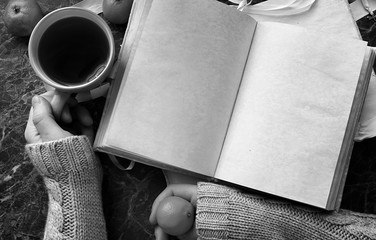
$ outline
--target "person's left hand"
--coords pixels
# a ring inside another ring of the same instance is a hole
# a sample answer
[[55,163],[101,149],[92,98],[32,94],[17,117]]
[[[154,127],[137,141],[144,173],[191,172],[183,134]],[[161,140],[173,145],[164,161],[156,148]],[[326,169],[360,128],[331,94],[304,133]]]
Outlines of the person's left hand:
[[92,143],[94,139],[94,132],[92,127],[93,121],[88,110],[79,104],[68,94],[51,91],[39,96],[34,96],[32,100],[32,106],[24,135],[27,143],[38,143],[56,140],[75,135],[86,135]]
[[[157,209],[162,200],[166,198],[166,197],[175,196],[185,199],[189,202],[196,208],[197,202],[197,185],[185,184],[172,184],[167,186],[165,190],[161,192],[154,202],[152,206],[152,210],[150,215],[149,220],[151,224],[155,225],[155,234],[156,240],[167,240],[170,238],[157,223]],[[195,222],[191,229],[187,232],[181,235],[176,237],[181,240],[197,240],[197,235],[195,226]]]

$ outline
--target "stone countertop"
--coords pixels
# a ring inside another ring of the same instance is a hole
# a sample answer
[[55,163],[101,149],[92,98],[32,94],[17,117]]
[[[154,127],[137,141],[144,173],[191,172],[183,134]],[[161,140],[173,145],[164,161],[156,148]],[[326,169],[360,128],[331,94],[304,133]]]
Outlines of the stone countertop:
[[[30,162],[24,151],[25,140],[23,135],[31,103],[31,97],[44,92],[44,86],[33,71],[29,63],[27,50],[28,38],[15,37],[8,34],[4,22],[0,20],[0,166],[0,239],[16,239],[21,240],[42,239],[44,226],[46,219],[48,198],[41,178]],[[140,164],[136,164],[132,171],[121,171],[102,155],[104,173],[103,190],[104,208],[108,231],[110,239],[153,239],[153,228],[148,222],[151,205],[155,198],[166,186],[162,170]],[[376,214],[376,137],[359,143],[355,143],[343,197],[341,208],[348,209],[360,212]],[[376,46],[376,23],[363,18],[357,22],[364,39],[370,42],[370,46]],[[70,6],[80,0],[39,0],[40,4],[45,13],[61,7]],[[92,113],[97,125],[105,102],[105,98],[99,98],[86,104]],[[109,24],[113,32],[118,53],[126,25],[115,25]],[[7,1],[0,0],[0,19],[4,13],[4,8]]]
[[[15,37],[8,34],[2,18],[7,1],[0,0],[0,95],[1,99],[0,104],[0,239],[17,239],[21,240],[42,239],[46,218],[48,197],[42,179],[32,165],[24,151],[25,140],[23,134],[28,116],[32,95],[44,93],[44,86],[35,74],[29,63],[27,50],[28,38]],[[164,176],[161,170],[139,164],[136,164],[132,171],[121,171],[110,162],[105,156],[101,156],[104,171],[103,188],[103,194],[104,208],[109,235],[109,239],[153,239],[154,229],[148,222],[151,206],[155,198],[166,186]],[[61,7],[71,6],[80,0],[71,1],[39,0],[40,4],[45,13]],[[97,126],[105,102],[105,98],[100,98],[86,104],[90,109]],[[119,52],[126,26],[109,24],[114,36],[117,54]]]

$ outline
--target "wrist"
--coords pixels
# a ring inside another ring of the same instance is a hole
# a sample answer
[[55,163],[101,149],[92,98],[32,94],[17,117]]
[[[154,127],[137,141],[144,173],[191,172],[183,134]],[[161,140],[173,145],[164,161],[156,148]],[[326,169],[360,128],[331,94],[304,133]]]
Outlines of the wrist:
[[62,139],[46,142],[26,145],[25,148],[33,164],[42,176],[53,177],[62,174],[73,173],[93,170],[100,168],[100,164],[96,158],[89,140],[86,136],[70,136]]
[[236,191],[232,189],[224,186],[210,183],[198,182],[197,197],[196,224],[197,234],[205,239],[205,237],[211,237],[215,239],[229,239],[228,233],[230,221],[230,207],[228,199],[231,193]]

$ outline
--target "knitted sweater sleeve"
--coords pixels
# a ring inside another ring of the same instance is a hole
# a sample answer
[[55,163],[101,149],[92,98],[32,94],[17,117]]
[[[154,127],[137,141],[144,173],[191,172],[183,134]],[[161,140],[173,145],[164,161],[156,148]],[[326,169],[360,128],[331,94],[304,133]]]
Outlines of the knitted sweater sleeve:
[[196,215],[196,228],[200,239],[313,239],[321,239],[325,240],[336,239],[376,239],[376,216],[351,212],[345,210],[341,210],[337,212],[329,212],[296,205],[291,205],[290,203],[267,199],[259,196],[246,194],[234,189],[220,185],[209,183],[198,183],[198,197]]
[[101,193],[102,169],[99,161],[94,154],[89,140],[83,136],[74,136],[50,142],[26,145],[26,150],[32,162],[44,180],[47,190],[49,198],[47,221],[45,231],[44,239],[105,239],[107,238],[102,206]]

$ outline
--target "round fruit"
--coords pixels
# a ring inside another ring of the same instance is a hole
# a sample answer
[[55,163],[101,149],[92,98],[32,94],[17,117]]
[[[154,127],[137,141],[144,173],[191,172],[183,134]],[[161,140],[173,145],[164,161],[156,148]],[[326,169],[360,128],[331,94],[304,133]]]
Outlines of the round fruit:
[[43,12],[38,4],[35,0],[10,0],[5,8],[5,12],[3,18],[5,25],[10,33],[14,35],[23,37],[30,35],[35,26],[43,16]]
[[181,235],[185,233],[190,230],[193,224],[195,215],[193,205],[189,202],[182,198],[174,196],[165,198],[161,201],[157,209],[156,214],[157,223],[161,227],[164,232],[170,235],[177,236]]
[[112,23],[117,24],[123,24],[127,22],[129,18],[130,13],[133,2],[133,0],[103,0],[103,16]]

